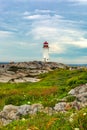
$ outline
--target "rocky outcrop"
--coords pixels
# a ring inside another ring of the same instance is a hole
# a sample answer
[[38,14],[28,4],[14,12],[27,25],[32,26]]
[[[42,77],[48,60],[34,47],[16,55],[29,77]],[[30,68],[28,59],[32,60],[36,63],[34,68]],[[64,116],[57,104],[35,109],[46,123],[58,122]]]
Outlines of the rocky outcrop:
[[0,64],[0,82],[12,82],[10,83],[15,82],[37,82],[40,80],[36,78],[38,77],[37,76],[42,73],[48,73],[48,72],[58,68],[63,68],[63,69],[67,68],[67,66],[63,64],[54,62],[46,62],[46,63],[39,61],[34,61],[30,62],[22,62],[14,63],[14,62],[7,64]]
[[0,121],[3,125],[7,125],[8,124],[14,120],[16,120],[20,119],[21,116],[29,114],[35,114],[42,109],[43,109],[43,106],[40,104],[35,104],[31,105],[27,105],[17,106],[11,105],[7,105],[2,109],[4,110],[0,112]]
[[75,96],[76,98],[76,100],[74,101],[78,103],[80,108],[87,106],[87,84],[83,85],[82,85],[71,90],[68,94]]
[[2,125],[6,125],[8,124],[14,120],[18,120],[19,119],[23,116],[28,114],[32,114],[31,115],[38,113],[36,112],[43,112],[47,114],[52,115],[53,113],[62,112],[66,112],[71,109],[73,108],[77,110],[81,109],[82,108],[87,106],[87,83],[86,85],[82,85],[75,88],[68,92],[70,93],[67,94],[76,96],[76,99],[74,101],[70,102],[67,101],[67,97],[66,97],[62,99],[56,104],[55,105],[52,109],[52,107],[45,107],[41,104],[37,104],[27,105],[27,104],[19,106],[9,105],[4,106],[3,110],[0,113],[0,123],[4,124]]
[[59,103],[55,104],[54,110],[58,112],[61,111],[65,112],[66,111],[72,108],[76,109],[77,110],[81,109],[82,108],[87,106],[87,84],[83,85],[82,85],[70,90],[68,93],[69,94],[68,97],[72,95],[72,96],[76,97],[74,101],[70,102],[68,102],[67,97],[65,97],[62,99],[61,99]]

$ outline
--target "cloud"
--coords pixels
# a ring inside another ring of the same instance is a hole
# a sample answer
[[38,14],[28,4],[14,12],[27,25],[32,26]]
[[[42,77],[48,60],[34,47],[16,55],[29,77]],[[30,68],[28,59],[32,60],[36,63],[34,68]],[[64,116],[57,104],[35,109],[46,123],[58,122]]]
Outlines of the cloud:
[[9,37],[13,36],[13,33],[8,31],[0,31],[0,38],[5,37]]
[[32,20],[36,19],[34,20],[40,20],[53,19],[57,18],[61,19],[64,17],[60,15],[58,15],[56,11],[48,10],[44,10],[36,9],[32,12],[26,11],[23,13],[23,19]]
[[79,38],[81,39],[75,43],[80,46],[82,48],[87,48],[87,39],[86,39],[82,37],[83,38]]
[[67,1],[76,2],[81,2],[82,3],[87,2],[87,0],[69,0]]
[[29,11],[25,11],[23,14],[23,15],[27,16],[25,15],[30,15],[30,12]]
[[87,38],[86,40],[85,35],[87,35],[87,33],[85,31],[75,27],[77,26],[78,28],[78,22],[76,21],[67,20],[61,16],[59,17],[60,16],[56,14],[54,15],[49,15],[49,17],[48,17],[44,15],[39,15],[44,18],[41,18],[43,19],[33,21],[32,23],[32,27],[31,32],[30,30],[27,34],[28,37],[28,35],[32,35],[34,40],[41,40],[39,41],[44,40],[42,41],[46,40],[49,41],[50,45],[50,53],[60,53],[60,54],[68,51],[67,48],[72,45],[73,47],[80,48],[87,48]]
[[45,17],[46,16],[38,15],[31,15],[23,17],[26,19],[32,20],[41,19]]
[[55,11],[46,9],[44,10],[36,9],[35,11],[36,15],[37,13],[40,14],[44,14],[55,13]]
[[63,18],[63,17],[59,15],[55,15],[52,17],[48,14],[44,15],[46,14],[42,15],[40,14],[36,14],[34,15],[28,15],[23,17],[24,19],[31,20],[39,20],[50,19],[55,17],[56,18]]
[[37,44],[36,43],[26,42],[16,42],[15,45],[16,43],[15,47],[16,45],[20,50],[20,48],[26,50],[27,49],[28,50],[37,46]]
[[80,5],[84,4],[87,4],[87,0],[67,0],[68,2],[72,2],[77,5],[78,4],[82,4]]
[[[51,39],[55,39],[55,40],[59,39],[57,40],[64,42],[70,42],[68,41],[72,42],[72,40],[75,41],[73,40],[78,41],[85,41],[86,39],[85,40],[84,35],[86,35],[86,32],[82,30],[76,29],[75,28],[73,24],[73,21],[71,24],[72,26],[71,27],[66,24],[66,20],[65,19],[61,20],[60,19],[55,17],[55,19],[49,19],[38,21],[36,21],[32,24],[32,28],[31,32],[36,39],[46,38]],[[60,23],[61,21],[61,25]],[[72,28],[73,26],[74,28]]]
[[42,26],[44,27],[38,26],[40,27],[37,27],[33,29],[32,29],[31,33],[33,34],[34,38],[39,40],[40,39],[50,39],[51,38],[52,39],[54,35],[58,34],[57,33],[57,29],[52,27],[48,27]]
[[65,53],[66,49],[61,46],[61,44],[59,47],[58,43],[54,42],[49,44],[51,45],[48,47],[50,47],[49,52],[50,53],[57,53],[55,54]]

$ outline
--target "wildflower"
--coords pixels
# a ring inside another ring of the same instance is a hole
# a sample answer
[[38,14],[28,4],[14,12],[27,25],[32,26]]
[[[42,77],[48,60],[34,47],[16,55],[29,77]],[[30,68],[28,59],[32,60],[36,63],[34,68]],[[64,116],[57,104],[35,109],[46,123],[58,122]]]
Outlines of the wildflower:
[[31,102],[29,101],[26,103],[31,104]]
[[25,118],[22,118],[22,121],[25,121]]
[[84,117],[87,113],[83,113],[83,115]]
[[74,117],[75,113],[72,113],[70,117],[72,117],[70,118]]
[[69,121],[72,122],[73,122],[73,118],[70,118]]
[[81,130],[78,128],[74,128],[74,130]]

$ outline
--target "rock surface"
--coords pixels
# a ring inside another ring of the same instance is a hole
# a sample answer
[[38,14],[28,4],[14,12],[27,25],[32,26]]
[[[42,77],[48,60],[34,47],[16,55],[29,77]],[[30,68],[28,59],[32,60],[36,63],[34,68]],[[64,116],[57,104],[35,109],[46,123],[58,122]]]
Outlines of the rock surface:
[[6,105],[0,113],[0,122],[4,125],[6,125],[10,123],[11,121],[20,119],[21,116],[29,114],[35,114],[42,109],[43,109],[43,108],[42,104],[38,104],[28,105],[24,104],[26,105],[17,106],[11,105]]
[[75,96],[77,101],[81,103],[79,104],[83,103],[82,104],[84,103],[85,105],[87,102],[87,84],[83,85],[82,85],[71,90],[68,94]]
[[49,62],[45,63],[40,61],[34,61],[30,62],[22,62],[14,63],[14,62],[6,64],[0,64],[0,82],[12,82],[10,83],[17,82],[37,82],[40,80],[36,78],[38,77],[37,76],[42,73],[46,73],[55,69],[60,68],[65,68],[63,69],[67,68],[67,66],[63,64],[54,62]]
[[75,88],[69,91],[68,94],[76,97],[74,101],[71,102],[67,102],[66,98],[67,100],[67,97],[63,97],[65,98],[60,100],[62,101],[58,102],[60,103],[55,104],[54,110],[58,112],[59,111],[63,111],[64,112],[72,108],[76,109],[77,110],[81,109],[82,108],[87,106],[87,84],[83,85],[82,85]]

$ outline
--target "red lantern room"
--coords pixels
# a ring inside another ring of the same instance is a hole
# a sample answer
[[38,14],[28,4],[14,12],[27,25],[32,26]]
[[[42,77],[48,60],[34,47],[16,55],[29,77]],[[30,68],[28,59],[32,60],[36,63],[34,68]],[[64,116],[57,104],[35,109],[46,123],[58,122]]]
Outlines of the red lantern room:
[[43,44],[43,48],[49,48],[48,43],[46,40]]

